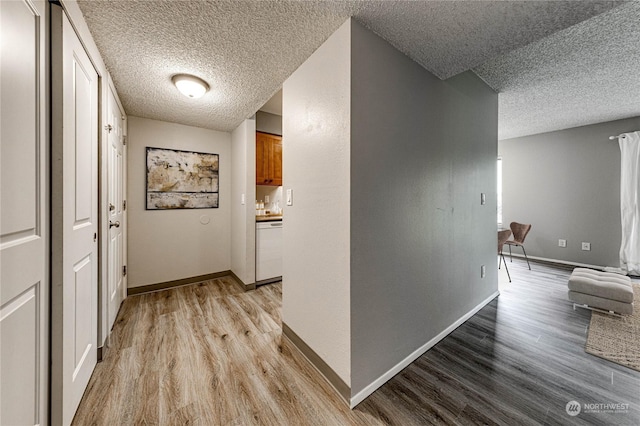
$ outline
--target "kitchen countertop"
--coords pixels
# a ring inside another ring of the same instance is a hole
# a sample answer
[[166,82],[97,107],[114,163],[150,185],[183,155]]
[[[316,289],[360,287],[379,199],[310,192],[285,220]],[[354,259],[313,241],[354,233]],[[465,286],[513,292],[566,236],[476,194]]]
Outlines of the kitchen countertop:
[[283,220],[283,216],[281,215],[256,215],[256,222],[264,222],[281,221]]

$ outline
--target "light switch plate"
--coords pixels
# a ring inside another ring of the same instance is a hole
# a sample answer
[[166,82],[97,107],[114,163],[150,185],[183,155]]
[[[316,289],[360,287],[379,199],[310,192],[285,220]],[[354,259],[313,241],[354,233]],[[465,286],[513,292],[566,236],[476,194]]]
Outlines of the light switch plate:
[[270,199],[269,195],[265,195],[265,202],[267,205],[270,201]]
[[591,246],[589,242],[582,242],[582,250],[585,251],[589,251],[591,250]]
[[292,189],[287,189],[286,192],[286,205],[288,206],[292,206],[293,204],[292,193]]
[[486,274],[486,267],[485,265],[481,265],[481,278],[485,278]]
[[485,205],[486,203],[486,195],[485,193],[481,193],[481,205]]
[[245,205],[245,194],[241,194],[241,205]]
[[566,248],[567,244],[567,240],[565,239],[559,239],[558,242],[558,246],[561,247]]

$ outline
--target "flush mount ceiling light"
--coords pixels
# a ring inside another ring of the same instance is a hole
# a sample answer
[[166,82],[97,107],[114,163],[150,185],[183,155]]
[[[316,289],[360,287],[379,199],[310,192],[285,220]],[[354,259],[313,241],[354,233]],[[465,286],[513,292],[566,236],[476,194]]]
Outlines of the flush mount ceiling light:
[[203,80],[199,78],[192,75],[184,74],[177,74],[172,77],[172,81],[179,91],[186,96],[190,98],[199,98],[205,94],[209,89],[209,85]]

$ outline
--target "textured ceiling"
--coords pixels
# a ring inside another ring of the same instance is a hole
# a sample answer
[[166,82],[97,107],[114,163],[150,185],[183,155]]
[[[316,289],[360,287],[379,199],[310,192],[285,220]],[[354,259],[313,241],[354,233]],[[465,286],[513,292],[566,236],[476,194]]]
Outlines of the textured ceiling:
[[625,118],[640,116],[640,1],[623,5],[507,54],[497,57],[474,69],[481,78],[499,92],[499,138],[504,139]]
[[[519,67],[503,63],[494,66],[491,60],[609,10],[621,2],[597,1],[524,2],[519,1],[181,1],[78,1],[115,84],[127,114],[208,128],[229,131],[260,108],[279,89],[286,78],[351,15],[439,77],[446,78],[480,65],[477,72],[495,88],[515,93],[514,86],[491,71],[510,69],[517,75]],[[187,99],[177,92],[169,80],[175,73],[190,73],[206,79],[212,90],[198,100]],[[501,126],[512,128],[511,124],[501,122]],[[516,75],[511,81],[520,81]]]

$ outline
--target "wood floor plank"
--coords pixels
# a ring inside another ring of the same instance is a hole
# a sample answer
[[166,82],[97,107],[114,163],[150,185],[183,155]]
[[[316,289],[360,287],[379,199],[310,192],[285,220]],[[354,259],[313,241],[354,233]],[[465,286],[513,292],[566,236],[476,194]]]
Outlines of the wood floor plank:
[[[501,295],[352,410],[295,347],[281,333],[282,283],[269,284],[245,293],[230,279],[225,277],[163,291],[127,297],[116,320],[105,359],[97,365],[74,420],[75,425],[329,425],[469,425],[484,424],[507,425],[635,425],[640,424],[640,373],[583,352],[591,312],[574,309],[566,299],[566,284],[571,270],[533,263],[530,271],[516,258],[509,266],[513,282],[501,288]],[[564,409],[570,400],[588,403],[629,403],[626,413],[584,412],[573,418]]]

